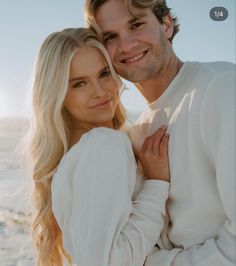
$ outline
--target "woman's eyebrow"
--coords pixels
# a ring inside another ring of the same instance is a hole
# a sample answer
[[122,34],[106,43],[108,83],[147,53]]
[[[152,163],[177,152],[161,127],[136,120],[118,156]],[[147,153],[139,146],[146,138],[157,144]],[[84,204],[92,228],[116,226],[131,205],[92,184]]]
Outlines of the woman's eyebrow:
[[75,81],[79,80],[83,80],[86,78],[84,77],[80,76],[78,77],[74,77],[70,79],[69,80],[69,84]]

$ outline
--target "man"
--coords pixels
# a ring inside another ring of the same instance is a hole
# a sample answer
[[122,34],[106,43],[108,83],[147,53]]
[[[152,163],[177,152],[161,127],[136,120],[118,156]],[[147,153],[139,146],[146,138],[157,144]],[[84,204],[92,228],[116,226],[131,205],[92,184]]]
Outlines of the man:
[[235,195],[235,71],[235,65],[227,62],[214,62],[210,63],[188,62],[183,63],[173,52],[172,41],[178,30],[178,23],[171,13],[164,0],[86,0],[87,22],[98,25],[103,35],[103,39],[117,73],[124,78],[134,83],[149,103],[148,109],[141,116],[130,132],[130,136],[134,145],[135,150],[139,150],[145,138],[150,135],[163,124],[167,125],[170,136],[169,145],[169,155],[171,175],[171,185],[169,201],[167,205],[170,222],[163,232],[162,239],[158,243],[158,247],[147,257],[145,265],[161,266],[170,265],[174,266],[197,265],[211,266],[236,265],[236,218]]

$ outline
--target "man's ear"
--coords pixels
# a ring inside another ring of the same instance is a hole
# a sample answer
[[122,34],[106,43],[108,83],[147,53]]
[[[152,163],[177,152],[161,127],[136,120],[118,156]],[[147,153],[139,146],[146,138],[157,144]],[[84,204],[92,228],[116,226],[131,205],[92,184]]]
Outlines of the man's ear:
[[166,15],[163,19],[163,25],[165,34],[168,39],[170,39],[172,37],[174,29],[174,27],[172,19],[170,15]]

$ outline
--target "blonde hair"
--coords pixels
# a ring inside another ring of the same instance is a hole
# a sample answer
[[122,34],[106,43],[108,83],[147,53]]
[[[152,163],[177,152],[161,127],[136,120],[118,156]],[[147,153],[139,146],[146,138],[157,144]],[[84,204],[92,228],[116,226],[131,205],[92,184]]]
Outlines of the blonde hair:
[[[171,14],[171,10],[167,5],[165,0],[123,0],[125,5],[127,9],[131,14],[137,16],[133,12],[134,7],[135,8],[149,8],[154,14],[160,23],[163,24],[163,20],[165,16],[170,15],[172,19],[174,27],[173,34],[169,40],[172,44],[173,39],[179,30],[179,25],[177,19],[177,18],[172,12]],[[102,34],[101,33],[97,24],[96,23],[95,18],[95,14],[98,8],[99,8],[105,3],[110,1],[108,0],[86,0],[84,9],[85,17],[88,26],[94,29],[100,34]]]
[[[37,253],[36,264],[44,266],[55,265],[59,266],[63,265],[64,257],[70,265],[72,262],[70,257],[63,248],[62,233],[57,223],[52,211],[51,192],[51,184],[53,175],[62,157],[68,150],[70,135],[70,120],[67,116],[63,107],[63,103],[67,92],[71,60],[80,47],[87,46],[97,48],[103,55],[117,86],[121,86],[121,82],[113,69],[108,55],[105,48],[101,43],[97,35],[91,29],[78,28],[80,29],[67,29],[53,33],[46,38],[42,45],[38,55],[35,70],[33,84],[33,93],[32,97],[33,113],[31,130],[29,151],[32,163],[32,174],[34,182],[34,201],[36,214],[32,224],[33,238]],[[120,102],[114,115],[113,122],[114,129],[118,129],[125,123],[125,112]]]

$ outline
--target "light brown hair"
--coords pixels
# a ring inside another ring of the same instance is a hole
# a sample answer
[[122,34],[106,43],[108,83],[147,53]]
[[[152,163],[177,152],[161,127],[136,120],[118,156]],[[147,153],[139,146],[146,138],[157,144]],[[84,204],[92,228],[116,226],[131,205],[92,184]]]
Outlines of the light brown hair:
[[[150,8],[160,23],[163,24],[163,18],[168,15],[170,15],[171,16],[174,27],[173,33],[169,41],[172,43],[174,37],[177,33],[179,30],[179,25],[177,19],[177,17],[172,13],[165,0],[124,0],[125,5],[131,14],[136,15],[134,14],[133,13],[133,9],[136,8]],[[94,28],[97,30],[98,28],[95,22],[95,14],[98,8],[102,6],[105,3],[109,1],[110,0],[86,0],[85,5],[85,15],[87,23],[90,27]]]

